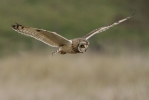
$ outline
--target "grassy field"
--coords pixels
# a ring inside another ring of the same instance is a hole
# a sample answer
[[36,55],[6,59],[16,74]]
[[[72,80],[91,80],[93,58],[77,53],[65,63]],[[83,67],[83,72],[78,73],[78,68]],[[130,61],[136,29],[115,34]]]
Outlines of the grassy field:
[[49,56],[52,54],[46,51],[44,53],[34,52],[21,52],[14,55],[9,56],[0,58],[0,99],[3,100],[148,100],[149,98],[149,53],[143,54],[145,53],[131,52],[125,52],[116,55],[114,54],[101,53],[97,52],[91,53],[93,51],[90,51],[84,54],[70,55],[60,55],[58,54],[52,57]]
[[[148,32],[149,20],[148,15],[149,17],[149,0],[139,0],[133,1],[127,0],[123,1],[117,0],[65,0],[47,0],[43,1],[39,0],[0,0],[0,20],[1,18],[0,27],[0,100],[149,100],[149,36]],[[52,51],[51,48],[40,42],[32,38],[27,37],[15,32],[11,29],[11,25],[16,22],[23,25],[54,31],[67,38],[70,39],[83,36],[89,32],[95,29],[112,23],[130,15],[134,11],[136,12],[135,16],[129,20],[101,34],[95,36],[89,40],[91,45],[89,50],[86,54],[68,55],[57,55],[50,57]]]

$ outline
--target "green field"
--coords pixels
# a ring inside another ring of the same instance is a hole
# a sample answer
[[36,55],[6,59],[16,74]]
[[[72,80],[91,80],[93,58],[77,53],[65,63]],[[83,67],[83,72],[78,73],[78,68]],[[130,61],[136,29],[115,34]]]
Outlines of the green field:
[[83,1],[71,0],[72,1],[66,0],[47,0],[43,1],[35,0],[24,0],[16,1],[8,0],[0,1],[0,20],[1,18],[0,27],[0,47],[1,55],[3,54],[16,52],[20,50],[32,50],[41,49],[47,48],[47,46],[33,39],[19,34],[15,32],[11,29],[11,25],[16,22],[28,26],[35,27],[52,31],[54,31],[70,39],[77,37],[83,36],[89,32],[95,29],[112,23],[128,16],[134,11],[136,13],[134,17],[127,21],[107,31],[97,35],[90,39],[93,48],[100,46],[98,45],[105,46],[111,46],[115,48],[119,48],[123,47],[130,48],[139,48],[148,50],[149,46],[148,47],[149,42],[148,25],[149,25],[148,21],[149,21],[148,17],[149,13],[148,6],[148,1],[144,0],[140,1],[138,0],[134,2],[128,0],[124,1],[120,1],[116,0],[112,1],[98,0],[91,0],[93,1],[87,0]]

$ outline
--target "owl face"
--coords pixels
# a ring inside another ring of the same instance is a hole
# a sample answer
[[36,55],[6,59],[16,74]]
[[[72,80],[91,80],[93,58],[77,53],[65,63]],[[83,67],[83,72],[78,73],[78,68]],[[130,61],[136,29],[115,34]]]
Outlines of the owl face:
[[87,52],[85,51],[88,49],[89,43],[88,41],[82,41],[84,42],[80,42],[78,45],[78,51],[81,53]]

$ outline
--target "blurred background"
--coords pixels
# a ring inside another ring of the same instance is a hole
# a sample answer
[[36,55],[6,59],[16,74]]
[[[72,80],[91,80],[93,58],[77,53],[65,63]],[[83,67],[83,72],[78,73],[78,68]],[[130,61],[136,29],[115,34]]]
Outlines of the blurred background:
[[[148,100],[149,98],[149,35],[148,31],[149,23],[149,13],[148,0],[106,0],[43,0],[0,0],[0,20],[1,18],[0,27],[0,99],[3,100]],[[112,23],[131,15],[132,11],[136,11],[134,17],[102,33],[90,38],[90,47],[86,53],[73,55],[72,54],[62,55],[58,54],[50,57],[51,53],[57,49],[48,46],[32,38],[19,34],[11,29],[11,25],[16,22],[23,25],[28,26],[35,27],[56,32],[69,39],[81,37],[95,29]]]

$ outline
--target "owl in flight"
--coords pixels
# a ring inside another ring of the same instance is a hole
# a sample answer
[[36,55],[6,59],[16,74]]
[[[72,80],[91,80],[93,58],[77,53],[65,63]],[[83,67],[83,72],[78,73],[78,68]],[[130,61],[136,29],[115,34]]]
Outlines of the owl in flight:
[[116,22],[112,24],[102,27],[96,29],[92,31],[84,36],[80,38],[71,39],[71,40],[68,39],[56,33],[57,32],[48,31],[41,29],[34,28],[21,25],[16,23],[17,24],[12,25],[12,29],[18,32],[19,33],[32,37],[40,41],[41,41],[46,44],[53,47],[58,47],[58,48],[54,53],[53,51],[52,55],[57,53],[64,54],[69,53],[74,54],[79,53],[83,53],[87,51],[89,44],[89,43],[88,39],[92,37],[94,35],[98,33],[100,33],[107,30],[108,29],[114,26],[119,24],[120,23],[125,21],[132,17],[134,13],[132,13],[132,15]]

